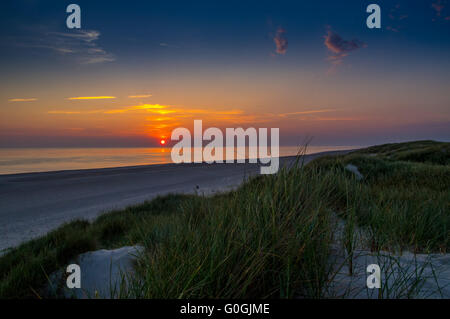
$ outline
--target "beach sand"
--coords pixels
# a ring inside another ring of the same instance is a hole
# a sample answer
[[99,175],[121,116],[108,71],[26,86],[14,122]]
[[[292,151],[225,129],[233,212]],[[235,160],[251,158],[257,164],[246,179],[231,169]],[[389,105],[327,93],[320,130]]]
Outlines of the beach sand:
[[[189,193],[210,194],[217,192],[229,190],[240,185],[247,177],[259,174],[259,164],[208,164],[168,164],[113,168],[4,175],[0,175],[0,252],[10,247],[16,246],[24,241],[44,235],[64,223],[76,219],[86,219],[91,220],[103,213],[116,209],[121,209],[128,206],[141,203],[157,196],[172,193]],[[305,163],[317,157],[326,155],[346,153],[350,151],[331,151],[307,155],[304,158]],[[295,161],[295,157],[281,157],[279,166],[290,165]]]

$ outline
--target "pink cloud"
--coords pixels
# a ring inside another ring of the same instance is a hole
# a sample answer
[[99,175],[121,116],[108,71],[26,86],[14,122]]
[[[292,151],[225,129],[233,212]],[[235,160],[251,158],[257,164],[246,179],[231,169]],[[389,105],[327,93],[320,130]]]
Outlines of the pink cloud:
[[433,3],[431,4],[433,5],[431,5],[433,9],[435,9],[437,16],[440,16],[443,9],[444,9],[444,5],[442,4],[441,0],[437,0],[437,2]]
[[276,47],[276,53],[282,55],[286,54],[288,45],[288,41],[284,34],[286,33],[285,29],[279,27],[275,35],[273,40],[274,40]]
[[345,40],[339,35],[330,29],[329,28],[327,35],[323,38],[325,38],[324,44],[331,53],[328,59],[332,64],[337,65],[342,64],[344,57],[348,56],[350,52],[361,48],[368,47],[365,43],[357,39],[349,40]]

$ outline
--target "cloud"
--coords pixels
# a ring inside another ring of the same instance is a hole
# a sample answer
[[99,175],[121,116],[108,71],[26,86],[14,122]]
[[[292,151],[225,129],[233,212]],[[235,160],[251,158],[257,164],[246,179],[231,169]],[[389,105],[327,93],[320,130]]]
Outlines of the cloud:
[[78,30],[80,31],[70,32],[51,32],[47,34],[54,35],[61,37],[71,38],[75,39],[89,43],[93,42],[99,39],[100,35],[100,32],[95,30]]
[[431,5],[435,12],[436,17],[432,19],[432,21],[436,21],[442,19],[445,21],[449,21],[450,19],[450,15],[449,17],[446,13],[447,0],[438,0],[434,2]]
[[[123,113],[132,111],[147,110],[153,110],[151,109],[158,110],[163,109],[168,107],[168,106],[156,104],[142,104],[140,105],[125,107],[118,109],[101,109],[85,111],[79,111],[77,110],[73,111],[57,110],[53,110],[46,113],[51,114],[92,114],[96,113],[111,114]],[[102,98],[100,97],[93,97],[89,98],[71,98],[74,99],[83,99]]]
[[322,113],[333,112],[337,111],[337,109],[321,109],[317,110],[312,110],[295,112],[285,113],[278,114],[278,116],[283,117],[295,115],[305,115],[318,113]]
[[65,111],[67,110],[54,110],[46,112],[49,114],[91,114],[95,113],[112,114],[119,114],[129,112],[141,112],[143,111],[159,115],[173,114],[173,116],[180,117],[185,117],[193,115],[204,115],[227,116],[238,116],[244,113],[242,110],[215,111],[213,110],[190,108],[183,108],[157,104],[140,104],[142,105],[129,106],[121,108],[115,109],[101,109],[85,111],[73,110]]
[[368,47],[365,43],[357,39],[349,40],[345,40],[339,35],[330,29],[329,29],[325,38],[324,44],[331,53],[331,54],[327,59],[335,66],[342,64],[344,57],[348,56],[349,53],[358,49]]
[[267,113],[259,114],[258,116],[245,114],[243,110],[237,109],[226,110],[222,111],[197,108],[191,108],[177,107],[168,105],[152,104],[142,104],[138,105],[130,106],[115,109],[79,110],[55,110],[46,112],[49,114],[63,114],[67,115],[90,114],[100,113],[101,114],[121,114],[131,112],[133,113],[142,112],[150,113],[148,120],[159,121],[170,121],[183,119],[187,119],[200,116],[206,119],[210,119],[228,121],[235,123],[252,122],[250,121],[257,122],[267,121],[276,117],[285,118],[308,115],[313,115],[340,111],[337,109],[319,109],[276,114],[272,113]]
[[37,101],[37,98],[11,98],[13,99],[8,99],[9,102],[28,102]]
[[399,32],[399,29],[396,28],[391,26],[387,26],[386,29],[390,31],[397,32]]
[[118,120],[122,118],[127,121],[134,121],[133,130],[138,134],[162,137],[166,137],[170,136],[170,132],[177,127],[191,127],[193,119],[201,119],[209,126],[225,127],[248,126],[246,125],[254,126],[258,123],[269,123],[274,120],[283,122],[296,123],[300,121],[308,122],[357,121],[362,119],[346,116],[340,116],[338,112],[343,109],[319,108],[286,113],[263,113],[249,114],[240,109],[221,109],[219,110],[155,104],[139,104],[141,105],[126,106],[121,108],[111,109],[79,110],[55,110],[47,113],[53,116],[82,118],[85,116],[96,113],[96,119],[101,115],[104,120],[111,118]]
[[22,39],[15,39],[15,44],[22,47],[29,48],[47,49],[61,56],[72,59],[80,64],[93,64],[116,61],[115,55],[107,52],[97,44],[100,37],[101,33],[95,30],[72,30],[65,32],[51,32],[39,30],[38,32]]
[[143,94],[141,95],[131,95],[127,97],[129,98],[147,98],[152,96],[152,94]]
[[276,46],[276,50],[275,52],[280,55],[282,55],[286,54],[288,46],[288,41],[286,37],[285,36],[286,30],[280,27],[277,30],[273,39]]
[[154,104],[141,104],[143,105],[132,106],[119,109],[114,109],[105,111],[104,113],[107,114],[123,113],[131,111],[142,110],[159,110],[167,108],[168,107],[164,105]]
[[51,33],[48,35],[56,40],[55,44],[59,44],[55,46],[55,47],[58,52],[62,54],[69,54],[76,55],[78,60],[82,64],[92,64],[116,61],[114,55],[107,52],[98,45],[97,42],[101,35],[99,31],[93,30],[81,30],[79,31],[73,31],[61,33]]
[[71,100],[89,100],[106,99],[116,99],[116,97],[112,96],[91,96],[89,97],[70,97],[66,99]]
[[170,48],[174,48],[178,49],[180,47],[178,46],[169,44],[165,42],[163,42],[159,43],[160,48],[161,47]]
[[302,120],[319,121],[360,121],[364,119],[365,118],[357,117],[316,117],[312,118],[307,118]]
[[274,114],[261,114],[262,117],[270,118],[279,117],[287,120],[304,121],[357,121],[362,119],[357,117],[329,116],[323,116],[324,113],[336,113],[341,111],[344,109],[317,109],[315,110],[310,110],[294,112]]
[[437,1],[431,4],[431,6],[435,11],[437,16],[440,17],[443,9],[444,9],[444,5],[441,0],[437,0]]
[[390,20],[391,24],[386,27],[386,31],[387,30],[394,32],[399,32],[404,27],[401,25],[405,24],[402,21],[408,18],[408,14],[405,14],[401,8],[400,4],[398,4],[390,8],[390,10],[388,16]]
[[391,8],[388,15],[391,20],[403,20],[409,17],[408,16],[408,15],[401,12],[401,8],[400,4],[398,4]]
[[73,114],[80,114],[83,112],[77,111],[64,111],[56,110],[54,111],[49,111],[46,113],[51,114],[68,114],[66,115]]

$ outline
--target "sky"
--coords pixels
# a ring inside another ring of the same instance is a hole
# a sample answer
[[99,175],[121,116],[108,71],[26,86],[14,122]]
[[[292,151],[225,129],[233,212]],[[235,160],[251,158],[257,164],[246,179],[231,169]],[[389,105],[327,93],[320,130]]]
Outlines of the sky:
[[[399,1],[395,0],[299,1],[61,1],[14,0],[2,2],[0,19],[0,147],[68,147],[157,146],[161,138],[168,138],[175,127],[192,128],[194,119],[203,119],[203,127],[280,128],[280,145],[299,145],[307,138],[312,138],[314,145],[366,145],[422,139],[450,141],[450,1],[442,0]],[[81,29],[68,29],[66,7],[73,2],[81,7]],[[381,7],[381,29],[368,29],[366,7],[373,2]]]

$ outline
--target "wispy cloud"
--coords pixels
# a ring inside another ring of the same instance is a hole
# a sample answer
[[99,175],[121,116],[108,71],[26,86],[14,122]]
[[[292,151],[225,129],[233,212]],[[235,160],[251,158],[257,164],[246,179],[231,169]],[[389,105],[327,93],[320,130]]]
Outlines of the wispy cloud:
[[286,30],[280,27],[277,30],[273,39],[276,46],[276,50],[275,52],[280,55],[282,55],[286,54],[288,46],[288,41],[285,35],[286,31]]
[[437,1],[431,4],[431,6],[435,11],[437,16],[440,17],[442,12],[444,8],[444,4],[441,0],[437,0]]
[[37,98],[11,98],[13,99],[8,99],[9,102],[28,102],[37,101]]
[[447,21],[450,20],[450,16],[445,16],[444,18],[445,13],[446,12],[444,12],[447,5],[447,0],[435,0],[431,5],[431,6],[434,10],[436,15],[436,17],[431,20],[434,21],[441,19],[441,18]]
[[50,33],[51,37],[55,36],[56,43],[60,44],[55,48],[59,48],[59,52],[63,54],[71,54],[76,55],[79,62],[83,64],[91,64],[109,62],[115,61],[115,56],[107,52],[99,46],[97,42],[101,35],[99,31],[93,30],[85,30],[87,31],[79,30],[81,31],[58,33]]
[[408,15],[401,12],[401,8],[400,4],[397,4],[389,10],[389,12],[388,17],[392,20],[403,20],[409,17],[408,16]]
[[[166,122],[158,126],[164,125],[164,127],[174,127],[181,122],[185,122],[200,117],[205,120],[222,123],[244,124],[249,123],[253,124],[258,123],[269,122],[277,118],[285,120],[289,120],[332,121],[341,121],[358,120],[355,118],[332,116],[324,116],[325,113],[334,113],[342,110],[336,109],[314,109],[301,111],[282,113],[271,113],[247,114],[242,110],[238,109],[224,110],[213,110],[198,108],[193,108],[177,107],[168,105],[152,104],[142,104],[140,105],[130,106],[114,109],[80,110],[57,110],[49,111],[48,114],[65,115],[74,115],[93,114],[118,115],[128,113],[140,113],[145,112],[147,115],[146,120],[152,122]],[[156,130],[156,125],[152,127]]]
[[[161,110],[167,108],[168,106],[156,104],[140,104],[142,105],[131,106],[115,109],[107,109],[85,110],[82,111],[78,110],[53,110],[46,113],[51,114],[93,114],[98,113],[109,114],[116,114],[129,112],[136,111],[149,110],[147,111],[154,110]],[[79,98],[71,98],[74,99],[81,99]],[[94,98],[99,98],[98,96]]]
[[398,4],[390,8],[388,16],[390,21],[389,20],[389,25],[386,26],[386,30],[388,30],[394,32],[399,32],[402,28],[401,24],[403,23],[402,21],[408,18],[408,15],[403,12],[402,11],[400,4]]
[[111,62],[116,60],[114,55],[105,51],[98,43],[101,33],[95,30],[72,30],[65,32],[56,32],[42,31],[40,28],[37,33],[32,34],[31,36],[20,39],[15,39],[15,44],[22,47],[29,48],[47,49],[61,56],[72,59],[81,64],[94,64],[98,63]]
[[365,118],[357,117],[315,117],[311,118],[305,118],[301,120],[316,121],[360,121],[364,119]]
[[393,32],[399,32],[399,29],[395,27],[389,26],[387,26],[386,29]]
[[105,111],[104,113],[107,114],[123,113],[132,111],[143,110],[159,110],[167,108],[168,107],[164,105],[154,104],[141,104],[143,105],[131,106],[118,109],[114,109]]
[[[49,111],[46,113],[51,114],[64,114],[68,115],[73,114],[80,114],[83,112],[79,111],[67,111],[55,110],[53,111]],[[87,113],[89,112],[84,112]]]
[[71,38],[90,43],[94,42],[99,39],[101,33],[95,30],[88,30],[84,31],[82,30],[78,30],[80,31],[70,32],[50,32],[47,34],[51,35],[55,35],[60,37]]
[[333,112],[337,111],[337,109],[321,109],[317,110],[311,110],[294,112],[284,113],[278,114],[278,116],[283,117],[299,115],[304,115],[320,113],[324,113]]
[[140,95],[131,95],[127,97],[129,98],[148,98],[152,96],[152,94],[142,94]]
[[161,47],[170,48],[179,48],[178,46],[169,44],[165,42],[163,42],[159,43],[160,48]]
[[[168,105],[152,104],[139,104],[141,105],[128,106],[120,108],[112,109],[80,110],[55,110],[47,112],[49,114],[91,114],[95,113],[110,114],[120,114],[132,112],[146,112],[156,115],[151,119],[158,121],[186,118],[193,116],[201,116],[212,117],[216,119],[230,119],[237,120],[240,118],[248,116],[240,109],[234,109],[222,111],[198,108],[193,108],[177,107]],[[311,115],[323,113],[328,113],[341,111],[337,109],[313,109],[315,110],[310,110],[282,113],[264,113],[252,116],[255,121],[258,117],[260,122],[264,118],[267,120],[276,117],[284,118],[305,115]],[[171,116],[164,116],[168,114]]]
[[112,96],[91,96],[89,97],[70,97],[66,99],[71,100],[91,100],[108,99],[116,99],[116,97]]
[[362,118],[337,115],[343,109],[333,109],[329,108],[317,109],[301,110],[293,112],[279,113],[261,113],[249,114],[240,109],[233,109],[217,110],[168,105],[152,104],[142,104],[112,109],[78,110],[55,110],[47,112],[55,116],[81,116],[92,114],[100,114],[106,117],[122,117],[127,120],[134,119],[141,122],[135,127],[136,133],[154,136],[170,136],[170,131],[180,126],[189,127],[194,119],[201,119],[205,122],[215,126],[220,125],[227,127],[227,125],[236,126],[257,125],[257,123],[266,123],[274,121],[289,121],[297,123],[301,121],[321,122],[326,121],[356,121]]
[[349,55],[350,51],[351,52],[368,46],[365,43],[357,39],[349,40],[345,40],[338,34],[333,31],[329,28],[325,37],[324,43],[327,48],[332,54],[327,59],[335,66],[342,64],[344,58]]
[[159,115],[173,114],[177,117],[185,117],[189,115],[204,115],[227,116],[237,116],[243,114],[243,111],[236,109],[224,111],[219,111],[195,108],[191,108],[175,107],[166,105],[154,104],[143,104],[137,105],[124,107],[115,109],[108,109],[86,110],[81,111],[79,110],[54,110],[46,112],[49,114],[91,114],[95,113],[112,114],[118,114],[130,112],[147,112]]
[[272,118],[279,117],[287,120],[300,121],[320,122],[323,121],[355,121],[362,120],[362,118],[354,117],[343,116],[329,115],[325,113],[337,113],[343,111],[343,109],[313,109],[311,110],[301,111],[284,113],[274,114],[266,114],[260,115],[264,118]]

